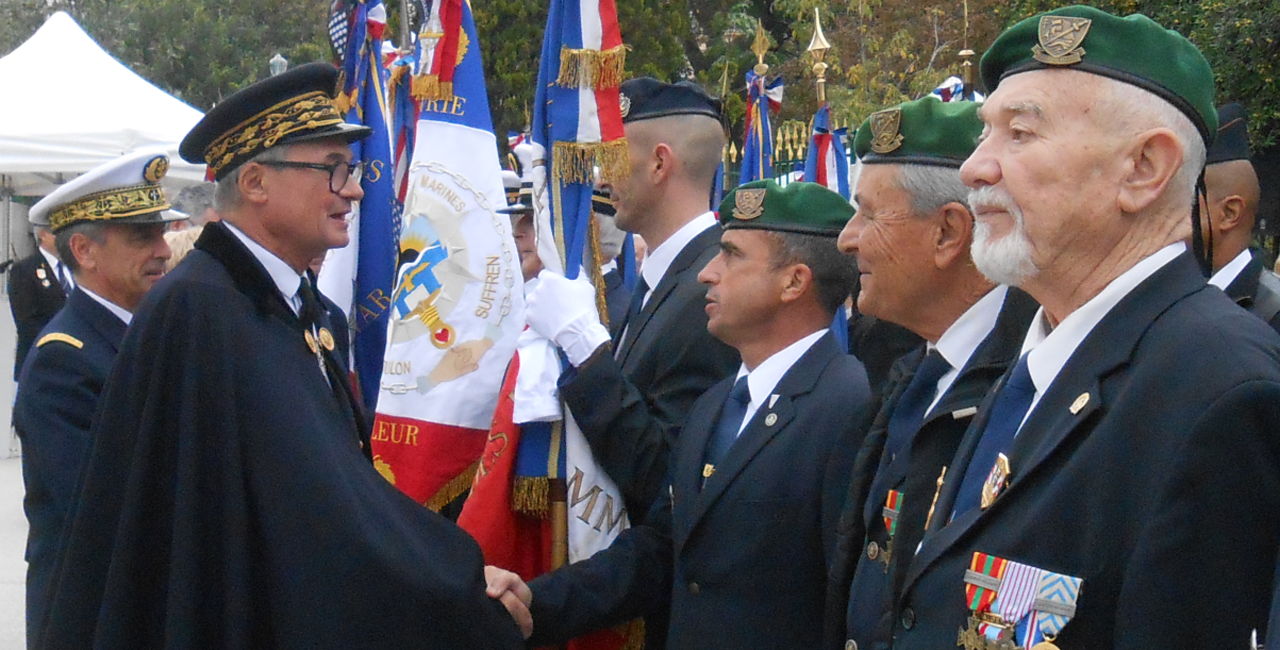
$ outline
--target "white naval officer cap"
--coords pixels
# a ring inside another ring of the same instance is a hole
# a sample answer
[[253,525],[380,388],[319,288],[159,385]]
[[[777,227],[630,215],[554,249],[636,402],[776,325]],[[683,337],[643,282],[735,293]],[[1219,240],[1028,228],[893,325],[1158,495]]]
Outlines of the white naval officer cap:
[[179,213],[172,212],[159,183],[169,169],[169,157],[162,148],[144,148],[124,155],[101,165],[62,185],[33,205],[29,212],[29,220],[32,224],[47,226],[55,232],[74,224],[84,222],[105,222],[127,224],[159,223],[187,218]]

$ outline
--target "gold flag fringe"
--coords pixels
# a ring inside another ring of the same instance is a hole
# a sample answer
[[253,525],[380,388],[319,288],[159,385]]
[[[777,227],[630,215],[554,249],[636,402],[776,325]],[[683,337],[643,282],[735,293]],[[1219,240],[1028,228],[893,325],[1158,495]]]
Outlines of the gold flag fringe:
[[359,88],[355,88],[349,93],[339,92],[333,101],[336,108],[343,116],[356,104],[359,94]]
[[538,519],[547,519],[549,512],[549,503],[550,483],[548,477],[517,477],[513,479],[512,492],[512,508],[515,512]]
[[645,631],[644,619],[635,619],[627,623],[615,628],[625,636],[625,640],[623,645],[619,650],[640,650],[644,649]]
[[472,464],[468,468],[446,484],[424,503],[424,506],[433,511],[438,512],[444,507],[467,491],[472,485],[479,467],[479,460]]
[[411,93],[414,98],[420,100],[454,100],[453,82],[442,82],[437,74],[423,74],[413,77],[411,88]]
[[624,178],[629,170],[629,161],[627,143],[624,137],[610,142],[593,143],[555,142],[553,146],[553,173],[561,184],[582,183],[590,184],[594,182],[594,166],[600,166],[602,180],[612,182]]
[[586,271],[591,282],[595,289],[596,304],[600,321],[606,329],[610,326],[606,298],[605,284],[601,268],[604,263],[602,255],[600,240],[600,229],[598,217],[593,210],[588,230],[589,238],[589,252],[591,259],[590,266]]
[[560,68],[556,84],[562,87],[573,88],[609,88],[618,87],[624,79],[626,45],[620,45],[606,50],[562,48],[560,55]]

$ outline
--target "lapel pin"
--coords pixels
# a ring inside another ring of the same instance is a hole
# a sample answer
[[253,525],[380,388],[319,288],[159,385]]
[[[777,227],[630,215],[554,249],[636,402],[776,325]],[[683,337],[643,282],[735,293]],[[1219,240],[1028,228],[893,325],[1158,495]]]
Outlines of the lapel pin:
[[956,420],[963,419],[974,415],[978,412],[976,407],[968,407],[954,411],[951,415]]
[[778,417],[775,413],[769,413],[766,417],[764,421],[765,425],[770,427],[776,424]]
[[773,408],[779,398],[779,394],[774,394],[770,396],[768,407]]
[[1089,393],[1086,392],[1079,395],[1070,407],[1070,413],[1074,415],[1078,414],[1088,403],[1090,398]]

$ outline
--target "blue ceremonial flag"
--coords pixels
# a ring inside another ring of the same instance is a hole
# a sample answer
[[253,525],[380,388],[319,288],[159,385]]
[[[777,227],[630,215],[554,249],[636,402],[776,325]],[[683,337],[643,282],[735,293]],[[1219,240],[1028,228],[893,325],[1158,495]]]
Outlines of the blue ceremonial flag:
[[321,290],[347,312],[351,324],[352,346],[352,369],[363,403],[371,410],[376,403],[385,347],[389,299],[394,281],[397,241],[396,217],[400,208],[393,183],[393,162],[382,67],[382,37],[386,21],[386,11],[381,0],[336,0],[332,6],[330,32],[335,50],[343,54],[340,92],[334,103],[347,113],[346,121],[370,127],[373,132],[369,137],[352,145],[355,158],[363,162],[365,170],[361,183],[365,196],[353,213],[353,231],[349,246],[332,253],[326,260],[320,283]]
[[619,98],[625,55],[613,3],[576,0],[551,0],[537,82],[531,138],[551,156],[545,199],[561,260],[543,259],[545,266],[558,271],[561,263],[565,277],[576,278],[584,261],[596,168],[605,179],[621,178],[628,163]]
[[766,82],[765,77],[758,75],[752,70],[748,70],[746,77],[748,92],[748,108],[745,123],[742,165],[739,183],[743,184],[757,180],[773,178],[773,138],[769,116],[771,111],[775,112],[780,108],[783,96],[784,86],[781,77],[776,78],[771,82]]

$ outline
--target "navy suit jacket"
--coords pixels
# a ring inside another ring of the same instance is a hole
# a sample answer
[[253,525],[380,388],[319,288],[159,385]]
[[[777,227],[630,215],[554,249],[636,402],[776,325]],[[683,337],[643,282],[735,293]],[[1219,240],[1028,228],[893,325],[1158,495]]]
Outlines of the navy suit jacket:
[[[1016,288],[1010,288],[993,329],[975,350],[970,359],[914,435],[907,448],[885,467],[885,487],[872,494],[871,488],[877,477],[888,434],[888,422],[926,353],[923,345],[897,361],[891,373],[890,386],[858,455],[840,523],[836,561],[829,577],[825,645],[833,650],[845,646],[850,630],[860,649],[887,646],[888,612],[893,596],[900,586],[913,549],[919,543],[941,468],[948,465],[983,399],[1018,355],[1029,324],[1038,307],[1032,298]],[[889,537],[882,515],[888,489],[898,490],[902,495],[895,536]],[[852,622],[848,620],[850,597],[854,598]],[[893,548],[889,565],[881,555]]]
[[78,287],[42,332],[42,336],[63,335],[52,339],[43,337],[30,354],[23,370],[14,407],[14,423],[23,447],[24,507],[29,523],[27,550],[28,570],[27,593],[28,630],[37,630],[49,597],[46,592],[57,553],[58,542],[75,495],[78,475],[89,448],[92,417],[127,326],[122,320]]
[[706,287],[698,282],[697,275],[718,252],[720,229],[714,226],[699,234],[677,255],[635,319],[627,325],[626,341],[620,341],[623,327],[617,325],[613,350],[604,345],[578,368],[569,368],[561,379],[561,393],[578,421],[595,457],[623,493],[630,513],[646,513],[663,487],[667,474],[667,458],[693,403],[714,384],[736,371],[741,361],[736,351],[707,332]]
[[672,481],[643,524],[623,532],[606,551],[532,581],[535,632],[532,645],[558,641],[646,614],[669,600],[672,614],[666,647],[674,649],[739,648],[816,648],[821,640],[825,577],[834,556],[836,522],[843,504],[850,466],[863,434],[859,424],[869,403],[870,390],[861,362],[841,351],[829,332],[792,366],[773,390],[778,399],[763,403],[703,486],[703,454],[733,382],[732,377],[716,385],[695,403],[672,457]]
[[8,289],[11,310],[17,330],[17,345],[15,354],[14,379],[18,380],[26,357],[36,340],[37,335],[63,306],[66,298],[56,276],[41,252],[38,250],[33,254],[14,263],[9,270]]
[[969,511],[943,527],[955,504],[957,487],[984,428],[994,395],[989,396],[960,446],[919,553],[913,559],[894,613],[893,648],[952,648],[967,619],[964,576],[975,551],[1083,579],[1075,614],[1055,641],[1062,648],[1246,648],[1252,629],[1265,627],[1280,533],[1280,410],[1280,336],[1205,282],[1190,254],[1183,254],[1157,271],[1121,300],[1082,342],[1026,420],[1009,452],[1011,481],[988,509]]

